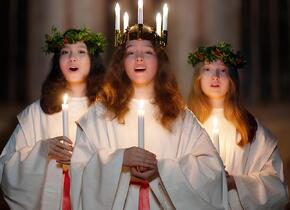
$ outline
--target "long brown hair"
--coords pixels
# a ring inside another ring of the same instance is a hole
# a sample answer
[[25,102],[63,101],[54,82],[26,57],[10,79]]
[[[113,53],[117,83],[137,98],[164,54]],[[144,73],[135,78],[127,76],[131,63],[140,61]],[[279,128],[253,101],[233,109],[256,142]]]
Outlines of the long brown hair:
[[[227,65],[229,74],[229,88],[224,101],[224,114],[226,119],[233,123],[237,130],[241,135],[241,141],[238,142],[238,145],[242,147],[247,144],[252,142],[255,136],[257,128],[257,123],[253,115],[242,105],[240,97],[239,80],[239,75],[237,69],[230,65]],[[201,73],[204,63],[200,63],[195,66],[191,89],[188,101],[188,106],[198,118],[200,122],[204,123],[208,118],[211,114],[212,108],[210,104],[209,99],[202,91],[200,81],[201,77]]]
[[[103,87],[99,95],[99,99],[103,102],[107,109],[114,117],[118,119],[119,123],[125,123],[124,118],[129,109],[129,103],[134,93],[133,85],[126,73],[124,67],[125,51],[126,51],[124,44],[116,49],[106,75]],[[174,121],[184,110],[184,104],[180,93],[178,87],[176,79],[172,72],[170,71],[168,58],[164,50],[154,46],[158,61],[158,69],[154,85],[155,97],[153,102],[159,109],[159,114],[158,119],[163,126],[169,130],[171,129],[171,126]]]
[[[41,107],[43,111],[47,114],[52,114],[61,111],[62,98],[63,94],[67,91],[67,82],[64,77],[61,71],[59,63],[60,53],[58,52],[53,55],[51,62],[51,68],[49,73],[42,86],[40,102]],[[88,98],[88,102],[90,106],[95,100],[97,92],[99,91],[102,84],[105,72],[105,68],[102,59],[99,54],[94,55],[90,54],[90,62],[91,62],[89,75],[87,76],[86,87],[86,95]]]

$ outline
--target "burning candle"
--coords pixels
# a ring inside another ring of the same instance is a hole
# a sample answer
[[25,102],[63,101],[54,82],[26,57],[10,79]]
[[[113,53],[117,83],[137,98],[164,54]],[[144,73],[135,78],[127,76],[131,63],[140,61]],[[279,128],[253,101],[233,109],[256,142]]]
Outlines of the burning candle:
[[162,19],[163,23],[162,30],[165,31],[168,29],[168,25],[167,27],[168,23],[167,25],[168,19],[168,8],[167,4],[164,4],[163,9],[163,21]]
[[161,14],[159,13],[157,13],[156,18],[156,32],[160,37],[161,35]]
[[119,3],[116,3],[115,10],[115,30],[120,30],[120,8]]
[[124,21],[124,32],[125,34],[127,27],[128,29],[129,23],[129,16],[127,12],[125,12],[124,15],[123,19],[124,19],[123,23]]
[[63,129],[63,136],[67,136],[68,138],[68,95],[66,94],[64,94],[63,99],[62,109],[62,113]]
[[218,119],[215,117],[214,116],[213,123],[213,143],[216,148],[217,152],[220,153],[219,144],[219,132],[218,123]]
[[145,114],[144,107],[144,101],[142,100],[139,101],[139,106],[137,111],[138,113],[138,147],[145,149],[144,148],[144,112]]
[[138,0],[138,24],[143,24],[143,0]]

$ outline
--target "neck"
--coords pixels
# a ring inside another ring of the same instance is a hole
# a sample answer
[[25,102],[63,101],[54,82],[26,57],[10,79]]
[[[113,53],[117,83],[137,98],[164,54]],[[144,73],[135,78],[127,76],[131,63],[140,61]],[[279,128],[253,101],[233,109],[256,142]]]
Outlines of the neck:
[[69,95],[72,97],[82,97],[86,96],[86,84],[82,83],[75,83],[73,84],[69,84],[68,87]]
[[133,97],[137,99],[150,99],[154,97],[154,88],[152,83],[152,85],[150,84],[151,85],[147,85],[141,86],[143,85],[136,86],[135,84],[134,89],[134,95]]
[[224,106],[224,99],[222,98],[218,98],[220,99],[211,99],[210,102],[212,108],[223,108]]

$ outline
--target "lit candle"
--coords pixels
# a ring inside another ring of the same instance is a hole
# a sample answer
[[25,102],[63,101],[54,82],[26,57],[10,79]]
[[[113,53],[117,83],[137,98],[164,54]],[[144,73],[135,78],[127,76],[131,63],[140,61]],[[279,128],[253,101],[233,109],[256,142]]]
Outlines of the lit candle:
[[220,153],[219,144],[219,132],[218,123],[218,119],[215,117],[214,116],[213,123],[213,143],[216,148],[217,152]]
[[66,94],[64,94],[62,108],[62,113],[63,129],[63,136],[67,136],[68,138],[68,95]]
[[160,37],[161,35],[161,14],[159,13],[157,13],[156,18],[156,32]]
[[138,24],[143,24],[143,0],[138,0]]
[[124,19],[123,23],[124,21],[124,32],[125,32],[129,25],[129,17],[127,12],[125,12],[124,15],[123,19]]
[[119,3],[116,3],[115,10],[115,30],[120,30],[120,8]]
[[168,23],[167,25],[168,19],[168,8],[167,4],[164,4],[163,9],[163,21],[162,19],[163,23],[162,30],[165,31],[168,29],[168,25],[167,27]]
[[138,113],[138,147],[145,149],[144,148],[144,112],[145,114],[144,107],[144,101],[142,100],[139,101],[139,106],[137,111]]

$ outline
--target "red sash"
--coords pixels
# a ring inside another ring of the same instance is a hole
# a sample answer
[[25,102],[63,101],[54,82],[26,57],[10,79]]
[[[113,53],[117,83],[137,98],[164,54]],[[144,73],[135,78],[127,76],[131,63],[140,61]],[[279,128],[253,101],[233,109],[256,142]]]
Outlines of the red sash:
[[69,170],[63,170],[64,178],[63,192],[62,203],[62,210],[71,210],[70,195],[70,183]]
[[149,193],[149,183],[145,181],[143,182],[134,181],[130,181],[130,184],[137,185],[141,186],[140,187],[139,192],[139,197],[138,210],[150,210]]

